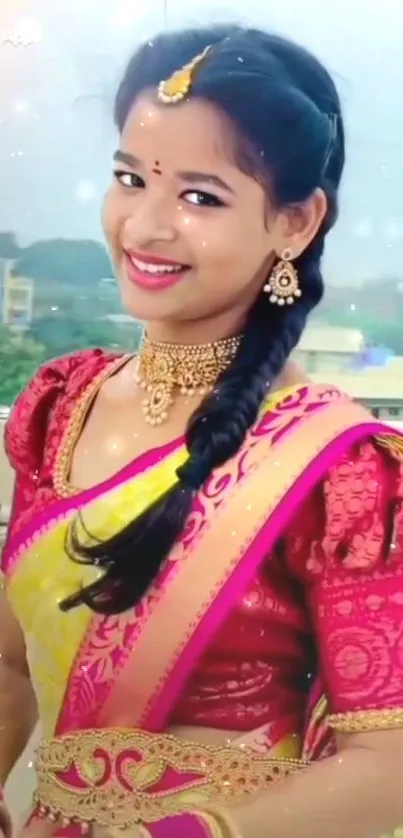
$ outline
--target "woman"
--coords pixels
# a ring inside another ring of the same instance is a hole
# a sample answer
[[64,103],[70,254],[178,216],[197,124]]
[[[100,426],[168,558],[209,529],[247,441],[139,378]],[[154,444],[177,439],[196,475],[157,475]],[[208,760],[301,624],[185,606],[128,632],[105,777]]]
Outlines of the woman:
[[163,35],[142,47],[132,58],[117,94],[115,117],[121,140],[102,217],[124,303],[130,314],[146,322],[146,336],[137,358],[92,350],[54,361],[41,369],[17,401],[7,427],[6,448],[16,474],[15,499],[3,566],[6,588],[2,609],[2,780],[6,779],[36,720],[35,692],[44,735],[37,757],[37,795],[27,829],[40,835],[121,832],[140,836],[200,836],[378,838],[403,824],[403,803],[400,756],[403,745],[402,621],[402,441],[341,393],[306,382],[290,360],[310,312],[322,298],[320,264],[326,235],[336,220],[338,191],[344,163],[344,134],[338,94],[326,71],[311,55],[287,41],[257,31],[229,26]]

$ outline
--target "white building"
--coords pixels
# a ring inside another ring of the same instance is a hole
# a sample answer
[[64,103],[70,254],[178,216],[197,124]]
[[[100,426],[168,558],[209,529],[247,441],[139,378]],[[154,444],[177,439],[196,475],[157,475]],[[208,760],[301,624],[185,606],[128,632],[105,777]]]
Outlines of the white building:
[[[344,373],[340,372],[325,376],[323,372],[311,374],[311,378],[319,383],[328,383],[347,393],[352,397],[367,407],[377,418],[393,421],[403,421],[403,377],[397,377],[387,366],[380,368],[368,368],[360,371]],[[403,359],[400,360],[403,365]]]
[[314,323],[307,326],[295,352],[295,359],[300,362],[308,373],[318,372],[323,373],[350,369],[365,346],[364,338],[360,330],[329,326],[325,324],[321,325]]
[[367,407],[376,417],[394,422],[403,421],[403,357],[390,357],[383,366],[372,366],[360,367],[358,361],[365,347],[363,334],[358,330],[313,324],[308,326],[294,355],[296,361],[300,363],[312,379],[319,383],[328,383],[347,393]]

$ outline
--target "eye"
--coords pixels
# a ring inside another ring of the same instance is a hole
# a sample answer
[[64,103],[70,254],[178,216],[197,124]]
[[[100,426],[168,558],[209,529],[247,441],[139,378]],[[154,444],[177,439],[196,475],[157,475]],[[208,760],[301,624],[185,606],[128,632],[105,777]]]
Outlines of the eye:
[[183,196],[188,203],[198,206],[203,207],[220,207],[225,206],[224,202],[215,195],[210,193],[198,190],[183,192]]
[[126,188],[133,189],[140,189],[145,187],[145,183],[143,179],[138,175],[134,173],[123,170],[115,170],[113,173],[115,178],[120,184]]

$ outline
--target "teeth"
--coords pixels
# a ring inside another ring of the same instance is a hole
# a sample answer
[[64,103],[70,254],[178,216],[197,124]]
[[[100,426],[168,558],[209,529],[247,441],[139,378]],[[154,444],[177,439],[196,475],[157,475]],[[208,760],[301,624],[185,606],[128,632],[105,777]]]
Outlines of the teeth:
[[143,272],[152,274],[156,275],[160,275],[168,273],[177,273],[183,270],[184,266],[180,265],[176,266],[168,265],[157,265],[143,262],[134,257],[130,257],[133,264],[137,269]]

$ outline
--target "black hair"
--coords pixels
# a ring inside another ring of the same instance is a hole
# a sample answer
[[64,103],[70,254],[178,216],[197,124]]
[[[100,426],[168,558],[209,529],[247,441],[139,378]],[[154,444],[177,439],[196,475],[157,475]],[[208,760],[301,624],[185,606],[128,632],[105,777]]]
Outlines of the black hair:
[[215,26],[160,35],[138,49],[129,63],[118,91],[115,106],[115,123],[121,132],[135,100],[144,91],[155,87],[211,44],[212,48],[200,66],[192,86],[191,96],[207,100],[224,113],[234,128],[239,167],[270,184],[270,197],[279,207],[304,202],[319,187],[326,192],[328,207],[326,216],[314,240],[294,263],[298,272],[302,295],[292,306],[279,307],[270,303],[267,294],[261,293],[250,311],[239,349],[233,363],[221,376],[213,393],[206,396],[188,423],[185,436],[188,458],[178,470],[175,485],[121,531],[106,541],[80,544],[75,526],[70,532],[68,550],[74,560],[98,566],[103,572],[98,579],[64,601],[61,606],[65,610],[85,602],[93,611],[108,614],[119,613],[135,605],[149,588],[174,544],[183,531],[195,493],[209,477],[212,471],[237,453],[256,418],[263,400],[301,336],[309,313],[320,301],[323,293],[323,282],[320,267],[326,234],[335,222],[338,212],[337,195],[344,164],[344,131],[339,98],[334,83],[326,70],[308,51],[283,38],[254,29],[234,26]]

